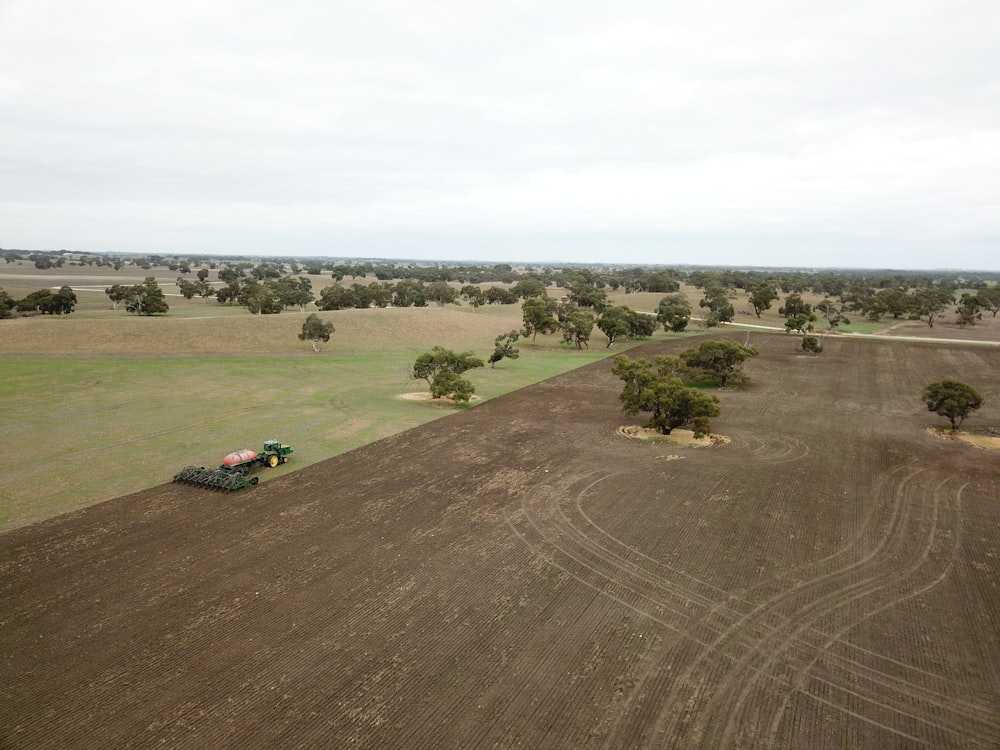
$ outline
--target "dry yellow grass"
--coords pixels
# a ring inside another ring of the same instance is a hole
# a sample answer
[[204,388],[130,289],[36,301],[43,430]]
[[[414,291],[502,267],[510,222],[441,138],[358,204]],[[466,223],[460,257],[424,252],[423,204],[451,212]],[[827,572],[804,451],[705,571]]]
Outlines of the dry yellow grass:
[[[175,318],[169,317],[138,317],[121,310],[102,319],[35,317],[4,321],[0,341],[0,353],[23,355],[135,356],[234,355],[273,356],[315,356],[310,345],[296,338],[308,313],[289,312],[266,316],[240,315]],[[402,346],[421,348],[447,342],[452,346],[481,346],[501,333],[521,326],[521,310],[517,305],[478,308],[460,307],[395,308],[317,312],[318,317],[335,324],[336,330],[323,350],[333,353],[364,353]]]

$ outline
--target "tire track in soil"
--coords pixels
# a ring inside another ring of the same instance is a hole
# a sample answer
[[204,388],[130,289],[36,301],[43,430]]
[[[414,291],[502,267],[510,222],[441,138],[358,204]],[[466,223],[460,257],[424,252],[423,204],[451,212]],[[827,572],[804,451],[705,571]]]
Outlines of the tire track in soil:
[[[903,682],[900,687],[900,681],[885,672],[878,672],[868,669],[882,676],[882,685],[891,683],[895,688],[896,692],[904,695],[907,701],[915,697],[914,689],[923,695],[922,702],[928,706],[936,706],[941,703],[942,695],[949,695],[948,685],[942,684],[937,691],[928,691],[922,684],[929,677],[940,680],[938,676],[924,673],[916,677],[922,682]],[[788,642],[791,647],[803,652],[796,658],[805,659],[812,657],[816,659],[814,641],[820,641],[823,652],[828,654],[832,645],[838,641],[846,630],[837,633],[831,638],[825,637],[822,632],[809,627],[805,628],[800,628]],[[974,723],[989,718],[989,712],[981,712],[977,714],[975,710],[962,710],[966,703],[961,703],[959,709],[955,711],[954,701],[952,706],[953,714]],[[580,493],[577,497],[575,505],[577,511],[584,520],[588,524],[609,541],[613,543],[617,541],[598,527],[593,522],[586,514],[582,507],[581,499],[584,493]],[[636,692],[641,692],[642,685],[652,674],[648,672],[639,678],[640,683]],[[853,679],[849,672],[842,672],[840,678],[848,682]],[[613,731],[606,747],[614,746],[614,738],[617,734]],[[924,587],[913,593],[907,595],[901,599],[916,595],[928,589],[928,587]],[[893,602],[877,609],[881,611],[895,605],[899,602]],[[624,718],[624,714],[619,717],[615,729],[619,728]],[[876,686],[871,689],[877,694],[881,694],[882,688]],[[828,558],[833,559],[843,554],[842,550]],[[857,535],[856,540],[860,540],[864,529]],[[746,646],[751,647],[755,644],[751,642],[746,642]],[[934,586],[939,581],[940,577],[934,581]],[[838,687],[835,683],[830,682],[831,686]],[[897,667],[906,665],[895,663]],[[871,513],[867,521],[871,521]],[[849,659],[841,659],[843,663]],[[899,467],[904,470],[908,467]],[[875,614],[875,610],[869,614]],[[657,666],[650,669],[658,669]]]
[[[854,559],[864,547],[865,537],[871,530],[871,525],[875,522],[877,508],[872,510],[848,545],[829,555],[814,562],[805,564],[784,573],[782,578],[787,579],[787,586],[761,600],[754,596],[754,592],[774,583],[763,583],[749,587],[738,593],[733,591],[732,596],[740,596],[759,603],[750,605],[749,614],[734,612],[727,607],[727,602],[722,602],[703,615],[698,625],[710,627],[715,620],[719,622],[715,640],[709,648],[702,651],[678,678],[668,697],[662,701],[669,706],[680,699],[681,686],[692,682],[695,671],[700,668],[707,668],[706,663],[713,656],[716,649],[727,639],[733,639],[745,647],[751,647],[754,640],[743,632],[743,625],[749,617],[760,616],[790,591],[814,581],[822,581],[830,574],[829,565],[844,557]],[[919,472],[913,469],[903,482],[908,481]],[[884,476],[879,479],[877,488],[881,488],[888,478]],[[662,731],[663,715],[657,723],[657,733]],[[760,625],[767,631],[771,624],[764,622]],[[793,572],[798,573],[797,580],[789,575]],[[694,705],[694,698],[689,698],[688,705]],[[834,569],[834,573],[841,570],[842,566]],[[878,491],[876,496],[882,496],[882,492]]]
[[[837,590],[816,599],[807,594],[819,584],[808,584],[805,591],[795,590],[766,607],[765,613],[781,608],[795,613],[795,618],[788,617],[780,626],[756,641],[752,649],[736,659],[721,683],[717,685],[693,729],[694,735],[712,746],[727,747],[735,743],[738,725],[753,726],[746,719],[744,709],[753,694],[759,693],[760,678],[770,675],[779,686],[790,684],[784,673],[788,665],[792,639],[801,637],[811,626],[820,628],[822,623],[848,607],[886,590],[893,594],[886,608],[914,595],[911,590],[895,596],[896,587],[919,571],[936,541],[954,536],[940,533],[938,527],[942,488],[949,480],[945,479],[931,491],[929,518],[923,513],[924,503],[915,502],[920,490],[905,493],[901,500],[902,512],[897,514],[884,540],[863,563],[846,567],[834,574]],[[873,723],[891,732],[910,735],[897,726],[869,719]],[[960,710],[965,704],[939,696],[940,700],[952,704],[949,708]],[[916,546],[908,544],[908,538],[919,535],[922,543]],[[713,722],[714,717],[724,715],[728,717],[725,723]],[[937,723],[925,722],[937,729],[948,729]],[[905,565],[901,569],[896,559],[905,557]],[[751,741],[755,738],[739,737],[740,742]],[[914,698],[913,691],[907,691],[906,698]],[[832,582],[824,579],[821,584],[825,587]],[[849,613],[845,621],[854,622]],[[772,674],[776,666],[779,673]]]
[[[749,602],[651,558],[618,540],[593,523],[581,506],[583,496],[601,482],[616,475],[608,474],[578,482],[561,495],[574,498],[572,505],[583,522],[580,526],[566,513],[565,505],[553,496],[547,506],[523,500],[520,513],[549,549],[544,551],[539,541],[532,541],[514,518],[508,516],[508,525],[538,554],[598,592],[664,625],[698,644],[704,651],[713,649],[705,639],[714,635],[719,642],[727,637],[742,648],[760,648],[760,643],[777,640],[786,644],[788,653],[797,648],[799,661],[816,657],[817,642],[822,648],[825,662],[833,657],[832,645],[855,647],[840,642],[842,634],[839,630],[832,638],[813,625],[823,617],[815,616],[788,635],[788,618],[775,625],[760,613],[768,609],[767,604],[756,606],[756,626],[765,628],[763,633],[747,634],[746,627],[737,627],[746,619]],[[955,715],[981,722],[984,715],[965,709],[966,703],[951,699],[940,689],[931,692],[919,682],[897,678],[887,672],[868,668],[875,675],[871,692],[881,695],[886,683],[907,700],[917,699],[931,706],[949,702]],[[819,568],[811,586],[828,585],[830,577],[872,563],[885,544],[879,545],[858,562],[825,573],[822,566],[848,555],[861,544],[876,513],[872,512],[850,546],[806,567]],[[706,607],[721,618],[739,618],[726,631],[707,622],[692,623],[692,607],[702,610]],[[646,679],[660,670],[658,660],[647,658],[648,666],[638,678],[632,695],[640,694]],[[789,596],[802,599],[809,584],[797,583],[796,590],[770,597],[771,609]],[[827,596],[811,606],[824,612],[837,610],[842,594]],[[628,706],[610,732],[607,746],[613,746]],[[907,484],[921,472],[912,470],[895,491],[898,498]],[[845,689],[828,679],[830,686],[870,701],[872,696]],[[665,578],[664,571],[686,578],[686,586]],[[912,591],[881,607],[880,611],[916,594]],[[891,521],[900,533],[906,526],[895,513]],[[867,589],[850,597],[850,602],[873,594]],[[583,580],[587,573],[596,575],[601,584]],[[663,619],[668,614],[680,619],[684,626]],[[766,676],[758,666],[750,671],[757,677]],[[841,662],[858,663],[856,659],[840,657]],[[547,493],[534,492],[525,497],[536,498]],[[569,563],[580,565],[581,571],[570,570]],[[707,633],[695,633],[694,626],[700,625]],[[559,563],[553,553],[560,553],[566,558]],[[854,679],[842,670],[841,679]],[[939,725],[948,731],[947,721]],[[619,546],[621,553],[612,550]]]
[[[907,717],[916,723],[922,723],[934,728],[947,727],[952,734],[966,740],[972,739],[969,735],[976,735],[975,740],[981,747],[990,747],[1000,734],[1000,717],[990,707],[974,704],[965,699],[951,696],[952,681],[923,671],[916,677],[920,682],[905,680],[833,654],[831,650],[838,642],[845,643],[844,638],[861,622],[896,606],[906,600],[925,593],[942,583],[953,571],[961,541],[961,495],[968,483],[964,483],[955,493],[955,533],[945,537],[954,540],[945,568],[926,584],[865,612],[862,618],[848,623],[832,634],[816,651],[810,660],[791,678],[792,691],[786,694],[772,719],[766,746],[776,746],[781,723],[795,694],[803,694],[815,700],[822,700],[813,692],[803,688],[807,680],[822,686],[827,692],[834,690]],[[841,673],[839,682],[813,673],[818,665],[833,671],[838,660]],[[865,693],[841,687],[846,682],[856,682],[860,680],[872,683]],[[944,693],[953,699],[942,711],[941,698]],[[920,566],[926,562],[930,546],[921,551]],[[926,686],[928,679],[940,684],[935,691]],[[893,704],[886,702],[884,697],[887,692],[895,694]],[[935,714],[939,717],[936,723],[929,722],[923,717]],[[915,714],[914,702],[922,710]],[[871,722],[865,714],[860,719]],[[828,701],[822,701],[828,705],[835,705]]]

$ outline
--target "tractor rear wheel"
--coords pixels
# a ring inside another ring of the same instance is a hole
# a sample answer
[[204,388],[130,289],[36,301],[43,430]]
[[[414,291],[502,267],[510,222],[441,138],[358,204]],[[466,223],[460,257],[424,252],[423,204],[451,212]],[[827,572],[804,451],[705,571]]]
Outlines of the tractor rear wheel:
[[268,457],[268,465],[272,468],[276,467],[279,463],[279,457],[276,455],[272,455]]

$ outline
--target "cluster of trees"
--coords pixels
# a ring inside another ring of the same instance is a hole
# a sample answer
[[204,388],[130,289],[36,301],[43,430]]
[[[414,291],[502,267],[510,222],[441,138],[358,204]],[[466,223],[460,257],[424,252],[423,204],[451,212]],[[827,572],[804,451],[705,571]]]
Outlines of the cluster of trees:
[[605,335],[607,349],[620,339],[631,340],[650,337],[660,324],[668,331],[680,332],[685,329],[690,319],[691,308],[684,296],[680,294],[672,294],[663,298],[655,315],[636,311],[625,305],[609,306],[591,299],[589,306],[581,306],[578,297],[570,297],[565,303],[545,296],[528,298],[522,305],[523,336],[535,342],[537,335],[561,332],[563,342],[574,345],[579,349],[587,347],[595,326]]
[[[779,299],[779,291],[787,297],[777,312],[785,317],[787,330],[804,333],[814,328],[813,324],[822,318],[831,330],[850,322],[848,313],[857,313],[870,321],[878,321],[887,316],[897,319],[923,320],[931,327],[955,302],[956,323],[973,326],[985,310],[995,316],[1000,310],[1000,284],[983,279],[970,279],[953,276],[936,277],[924,275],[871,275],[840,273],[809,274],[799,273],[772,274],[698,271],[690,273],[688,281],[704,292],[698,305],[706,310],[706,326],[733,321],[735,313],[734,302],[743,290],[747,304],[758,317]],[[802,295],[808,290],[825,298],[814,306],[803,301]]]
[[169,306],[162,291],[154,277],[149,276],[141,283],[133,285],[124,285],[116,284],[105,289],[105,293],[110,299],[113,309],[117,310],[122,304],[128,312],[146,316],[165,313],[169,311]]
[[2,288],[0,288],[0,318],[9,318],[25,315],[45,314],[61,316],[70,314],[74,311],[77,300],[76,293],[68,286],[63,286],[58,290],[42,289],[32,292],[20,300],[15,299]]
[[246,308],[253,314],[276,314],[291,308],[304,312],[306,307],[315,300],[310,279],[306,277],[285,276],[267,277],[262,280],[253,276],[246,278],[235,277],[220,271],[220,276],[226,285],[215,290],[214,295],[220,304],[238,304]]
[[[216,298],[221,304],[241,304],[255,314],[273,314],[289,309],[305,310],[313,302],[322,310],[395,306],[515,304],[533,298],[545,298],[550,287],[564,288],[576,312],[588,312],[608,338],[608,346],[622,336],[642,336],[643,320],[633,319],[626,334],[622,308],[604,318],[609,291],[662,292],[665,296],[656,317],[666,330],[682,331],[691,319],[691,309],[679,292],[681,284],[690,284],[702,291],[698,302],[706,328],[732,321],[738,309],[758,316],[780,303],[790,330],[808,332],[822,319],[830,329],[848,323],[855,314],[872,321],[886,317],[925,320],[930,327],[952,308],[960,325],[975,325],[985,313],[1000,313],[1000,274],[834,270],[811,272],[783,269],[721,269],[644,267],[528,265],[516,268],[508,264],[477,265],[279,257],[266,260],[246,257],[217,260],[208,256],[94,255],[64,251],[50,253],[0,249],[5,262],[30,262],[40,269],[77,265],[135,266],[145,269],[163,267],[178,272],[177,285],[184,298]],[[583,348],[589,341],[583,316],[578,316],[561,328],[569,341]],[[309,276],[327,273],[337,282],[316,297]],[[806,291],[824,298],[813,307],[801,302]],[[218,282],[209,282],[209,270],[217,270]],[[491,281],[505,284],[483,289]]]
[[491,304],[517,304],[520,300],[547,294],[545,286],[536,280],[525,280],[514,285],[510,288],[492,287],[485,289],[471,284],[458,288],[445,281],[424,282],[419,280],[405,279],[394,283],[379,281],[368,283],[355,283],[347,287],[338,283],[328,286],[321,291],[317,306],[322,310],[380,307],[422,307],[434,304],[441,306],[465,302],[475,307]]
[[710,433],[709,419],[719,414],[719,401],[717,397],[692,386],[691,383],[705,378],[721,387],[745,381],[746,377],[741,368],[745,360],[757,355],[755,348],[730,340],[705,340],[698,348],[686,350],[678,356],[656,356],[652,362],[644,358],[632,359],[625,355],[615,357],[612,372],[625,383],[619,398],[623,405],[623,413],[630,415],[647,412],[651,415],[644,426],[668,435],[675,428],[690,427],[697,438]]

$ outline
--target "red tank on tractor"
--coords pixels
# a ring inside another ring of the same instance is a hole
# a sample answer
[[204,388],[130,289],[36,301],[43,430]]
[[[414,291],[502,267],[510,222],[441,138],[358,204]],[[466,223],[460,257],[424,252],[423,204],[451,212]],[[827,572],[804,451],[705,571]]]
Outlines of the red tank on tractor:
[[172,477],[174,482],[190,484],[223,491],[232,491],[258,484],[259,478],[250,474],[262,466],[275,467],[288,461],[288,456],[293,452],[293,448],[276,440],[266,440],[260,452],[244,449],[226,455],[217,470],[204,467],[187,466]]

